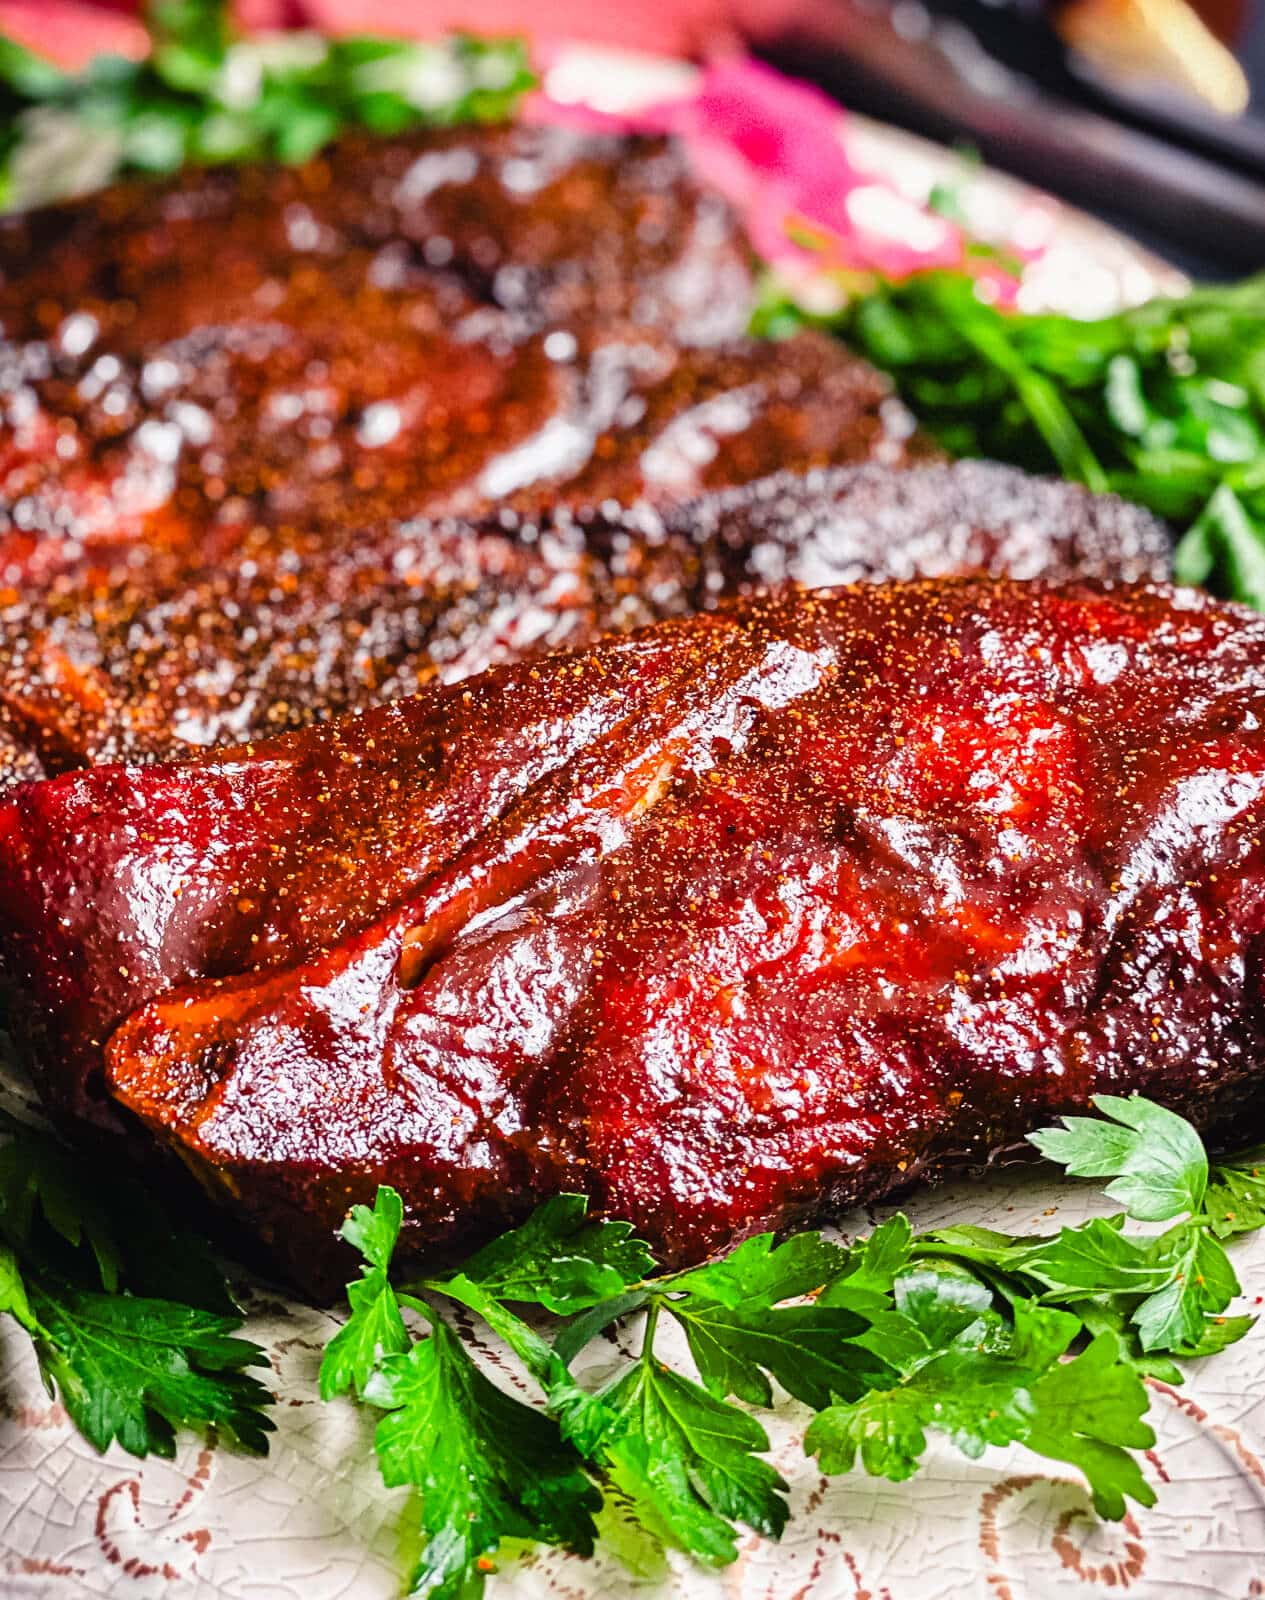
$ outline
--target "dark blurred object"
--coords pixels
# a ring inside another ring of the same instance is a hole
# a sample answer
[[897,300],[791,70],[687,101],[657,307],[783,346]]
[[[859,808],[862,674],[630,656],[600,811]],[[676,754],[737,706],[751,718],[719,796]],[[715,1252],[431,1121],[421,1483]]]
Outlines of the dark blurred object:
[[[1217,41],[1220,32],[1238,33],[1242,67],[1237,104],[1253,70],[1264,70],[1261,18],[1240,18],[1231,2],[1209,12],[1206,31],[1181,0],[1078,0],[1057,9],[1023,0],[801,0],[756,40],[760,51],[782,67],[815,80],[849,106],[943,141],[969,142],[990,162],[1119,222],[1198,275],[1222,275],[1265,266],[1265,122],[1262,89],[1237,113],[1233,59]],[[1168,41],[1141,38],[1146,18],[1172,21],[1174,6],[1187,10]],[[1119,63],[1131,55],[1145,70],[1125,71]],[[1134,46],[1126,43],[1133,12]]]

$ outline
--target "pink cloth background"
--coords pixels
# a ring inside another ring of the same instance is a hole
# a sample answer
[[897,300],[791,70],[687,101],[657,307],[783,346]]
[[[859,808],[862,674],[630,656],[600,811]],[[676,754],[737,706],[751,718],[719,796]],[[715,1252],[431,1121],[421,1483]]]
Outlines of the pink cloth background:
[[[737,5],[721,0],[619,0],[616,5],[577,7],[572,0],[235,0],[234,10],[247,29],[308,25],[332,32],[357,31],[426,36],[462,28],[487,34],[524,33],[540,38],[580,37],[608,44],[678,56],[713,54],[744,36],[767,31],[788,15],[808,12],[829,0],[741,0]],[[135,56],[145,52],[145,34],[136,18],[140,0],[0,0],[0,31],[71,68],[83,65],[94,53],[109,51]]]

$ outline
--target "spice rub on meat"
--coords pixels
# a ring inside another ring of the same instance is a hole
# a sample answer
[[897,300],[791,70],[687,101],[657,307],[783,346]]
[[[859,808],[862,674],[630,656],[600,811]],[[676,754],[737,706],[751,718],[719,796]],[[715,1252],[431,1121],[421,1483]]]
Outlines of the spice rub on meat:
[[924,575],[1160,578],[1168,571],[1168,534],[1149,514],[1114,499],[983,462],[889,470],[875,465],[780,475],[662,507],[642,501],[576,513],[563,505],[544,517],[503,511],[481,520],[440,519],[323,529],[218,528],[203,548],[126,546],[49,580],[41,592],[0,603],[0,717],[12,732],[0,766],[14,780],[103,761],[173,758],[203,746],[265,736],[333,714],[415,692],[434,676],[452,682],[492,664],[590,643],[601,635],[704,609],[767,584],[811,586]]
[[[673,143],[515,126],[344,141],[303,167],[243,166],[115,187],[90,200],[0,222],[0,785],[108,759],[163,760],[202,746],[262,736],[507,661],[698,609],[769,582],[808,584],[978,570],[1010,575],[1160,577],[1167,567],[1165,534],[1146,514],[987,466],[929,467],[901,484],[890,473],[935,458],[873,369],[821,334],[770,342],[745,336],[754,291],[748,249],[726,204],[694,183]],[[861,462],[861,476],[822,474]]]
[[1181,590],[969,580],[847,587],[752,598],[570,653],[504,667],[357,715],[172,766],[106,766],[19,788],[0,809],[0,947],[47,1098],[66,1115],[104,1117],[121,1105],[167,1147],[311,1289],[345,1274],[334,1233],[346,1208],[388,1180],[404,1195],[408,1249],[458,1248],[561,1190],[584,1190],[601,1210],[629,1219],[671,1261],[695,1260],[747,1231],[878,1195],[950,1160],[972,1160],[1104,1092],[1142,1091],[1205,1124],[1258,1098],[1265,1032],[1258,991],[1265,939],[1265,619]]
[[[640,502],[657,507],[787,468],[932,458],[876,371],[822,335],[777,342],[748,339],[753,269],[740,225],[722,200],[694,183],[673,143],[516,126],[345,140],[303,167],[251,166],[189,172],[167,183],[123,183],[89,200],[0,221],[0,638],[6,685],[0,716],[0,782],[113,754],[156,755],[210,739],[244,737],[372,699],[391,676],[410,688],[446,663],[427,654],[431,635],[461,636],[500,581],[511,611],[531,599],[530,649],[571,602],[568,578],[487,520],[496,512],[526,522]],[[319,587],[355,596],[346,619],[311,604]],[[427,558],[415,519],[448,519]],[[496,650],[512,654],[523,628],[504,628]],[[401,575],[418,591],[413,619]]]
[[739,224],[722,200],[693,183],[674,144],[517,126],[424,133],[392,140],[349,139],[302,167],[252,166],[190,172],[165,184],[125,183],[86,201],[0,222],[0,581],[15,583],[81,557],[85,548],[131,540],[202,545],[211,529],[242,523],[302,528],[477,511],[513,495],[543,503],[682,494],[787,466],[904,456],[909,429],[874,370],[823,339],[753,345],[744,338],[753,299],[751,265]]

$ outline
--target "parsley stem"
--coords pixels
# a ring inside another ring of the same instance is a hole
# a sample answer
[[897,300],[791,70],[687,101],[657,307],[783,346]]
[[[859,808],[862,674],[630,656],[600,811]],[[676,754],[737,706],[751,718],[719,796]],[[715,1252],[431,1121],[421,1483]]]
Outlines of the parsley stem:
[[[980,1248],[969,1248],[956,1244],[937,1243],[915,1235],[911,1248],[911,1254],[953,1260],[965,1260],[977,1265],[985,1264],[994,1259],[1001,1259],[1003,1252]],[[1041,1242],[1042,1236],[1033,1236],[1033,1244]]]
[[1065,477],[1084,484],[1096,493],[1105,493],[1109,487],[1106,475],[1055,383],[1046,375],[1037,371],[1025,361],[1000,325],[984,319],[974,320],[967,317],[960,321],[959,330],[964,338],[1009,381]]
[[653,1298],[650,1303],[647,1313],[642,1345],[641,1360],[649,1360],[652,1355],[654,1338],[661,1307],[659,1299]]

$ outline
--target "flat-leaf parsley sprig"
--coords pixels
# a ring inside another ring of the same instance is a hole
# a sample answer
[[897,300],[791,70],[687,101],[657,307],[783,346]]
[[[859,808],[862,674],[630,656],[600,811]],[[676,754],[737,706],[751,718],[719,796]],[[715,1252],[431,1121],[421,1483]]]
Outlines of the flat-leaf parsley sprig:
[[[1016,1237],[967,1225],[918,1234],[899,1213],[847,1248],[818,1232],[750,1238],[722,1259],[689,1270],[662,1274],[626,1223],[589,1219],[583,1196],[559,1195],[448,1275],[401,1283],[391,1269],[403,1208],[393,1188],[350,1213],[343,1234],[365,1258],[361,1278],[349,1286],[351,1317],[328,1344],[320,1376],[323,1398],[349,1392],[383,1412],[374,1443],[385,1482],[416,1487],[424,1546],[412,1580],[414,1593],[450,1600],[477,1592],[503,1541],[529,1539],[589,1555],[600,1533],[637,1562],[674,1548],[711,1567],[735,1560],[741,1525],[776,1538],[788,1519],[787,1485],[768,1460],[769,1438],[757,1414],[781,1389],[812,1410],[804,1446],[827,1474],[854,1468],[900,1481],[917,1471],[931,1433],[943,1434],[969,1456],[1012,1442],[1079,1469],[1102,1516],[1123,1517],[1127,1501],[1154,1503],[1138,1457],[1153,1444],[1146,1376],[1182,1381],[1175,1359],[1207,1355],[1243,1336],[1254,1319],[1225,1315],[1240,1286],[1220,1240],[1265,1224],[1265,1171],[1252,1154],[1213,1166],[1190,1123],[1141,1097],[1102,1097],[1095,1117],[1069,1117],[1031,1142],[1072,1175],[1102,1178],[1125,1210],[1046,1237]],[[482,1375],[450,1310],[455,1304],[477,1313],[519,1359],[541,1392],[535,1407],[507,1395]],[[572,1371],[577,1356],[600,1332],[635,1313],[644,1318],[636,1350],[602,1387],[587,1390]],[[661,1332],[672,1321],[683,1331],[692,1371],[667,1358]],[[1160,1234],[1130,1225],[1170,1222]]]
[[260,1347],[236,1336],[243,1319],[205,1245],[194,1236],[169,1228],[150,1198],[113,1170],[108,1175],[43,1132],[5,1119],[0,1156],[0,1313],[6,1313],[30,1336],[48,1392],[57,1394],[78,1430],[102,1452],[115,1441],[134,1455],[173,1456],[178,1428],[230,1439],[251,1453],[266,1453],[271,1395],[247,1369],[268,1364]]

